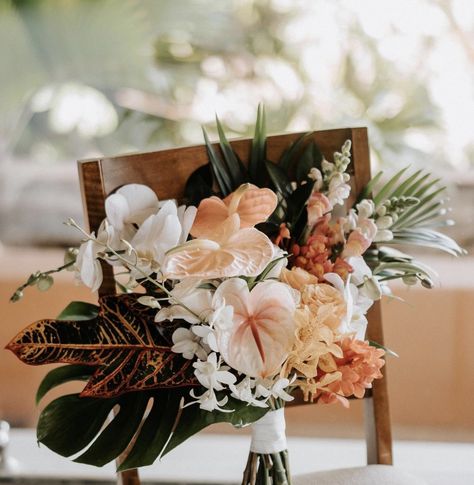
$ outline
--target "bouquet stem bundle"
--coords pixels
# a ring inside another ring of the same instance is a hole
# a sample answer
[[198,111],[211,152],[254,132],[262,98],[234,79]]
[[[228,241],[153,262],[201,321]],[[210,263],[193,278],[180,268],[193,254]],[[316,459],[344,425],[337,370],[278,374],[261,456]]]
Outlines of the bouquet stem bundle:
[[288,450],[270,454],[255,453],[250,450],[246,467],[243,476],[242,485],[291,485],[291,480],[289,467]]

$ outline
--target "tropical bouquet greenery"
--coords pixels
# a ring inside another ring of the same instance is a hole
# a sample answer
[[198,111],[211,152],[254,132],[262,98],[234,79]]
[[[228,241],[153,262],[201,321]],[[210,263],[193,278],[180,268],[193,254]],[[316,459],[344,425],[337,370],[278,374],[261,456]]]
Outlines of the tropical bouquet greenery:
[[67,222],[84,236],[80,247],[68,250],[64,265],[55,270],[33,273],[11,298],[17,302],[27,287],[50,288],[55,271],[73,270],[78,280],[95,291],[101,286],[103,263],[113,265],[119,294],[102,296],[97,305],[74,301],[54,320],[40,320],[27,327],[7,345],[27,365],[65,363],[49,372],[38,389],[37,402],[56,386],[72,380],[86,381],[82,392],[58,397],[42,410],[37,427],[38,441],[57,453],[81,463],[101,466],[120,456],[119,471],[149,465],[204,428],[222,421],[237,427],[252,425],[252,441],[242,484],[291,484],[285,434],[284,405],[298,393],[307,401],[348,405],[348,398],[362,398],[381,373],[386,351],[379,343],[366,340],[367,310],[384,295],[391,296],[386,282],[399,278],[407,285],[433,286],[433,270],[393,246],[412,245],[434,248],[456,255],[463,253],[454,241],[436,230],[436,226],[446,224],[442,190],[435,178],[419,170],[409,175],[404,168],[381,186],[379,173],[357,197],[354,207],[346,207],[351,191],[351,144],[349,140],[328,161],[309,135],[303,135],[287,148],[279,160],[267,160],[264,108],[259,108],[248,166],[239,159],[217,119],[220,150],[216,150],[204,133],[209,163],[192,173],[186,186],[186,205],[179,206],[173,201],[160,201],[150,188],[136,184],[123,186],[105,200],[106,217],[95,235],[84,230],[73,219]]

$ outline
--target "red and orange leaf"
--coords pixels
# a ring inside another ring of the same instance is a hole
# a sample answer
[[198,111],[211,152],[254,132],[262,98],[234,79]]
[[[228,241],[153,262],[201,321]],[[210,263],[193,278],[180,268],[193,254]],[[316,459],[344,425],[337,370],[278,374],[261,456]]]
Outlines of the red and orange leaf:
[[82,396],[99,397],[112,397],[132,391],[188,386],[197,384],[194,376],[192,362],[171,351],[170,335],[174,327],[166,328],[166,322],[159,327],[154,321],[155,310],[144,306],[137,302],[137,295],[111,295],[99,299],[100,309],[96,319],[83,321],[41,320],[32,324],[17,335],[7,346],[20,360],[30,365],[38,365],[54,363],[83,364],[98,367],[81,394]]

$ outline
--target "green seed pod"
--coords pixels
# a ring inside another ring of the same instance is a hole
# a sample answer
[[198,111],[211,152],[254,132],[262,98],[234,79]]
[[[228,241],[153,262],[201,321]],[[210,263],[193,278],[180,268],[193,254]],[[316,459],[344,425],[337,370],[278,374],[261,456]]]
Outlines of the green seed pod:
[[37,285],[38,290],[42,291],[46,291],[50,289],[54,282],[54,280],[52,276],[48,275],[41,275],[41,276],[38,280],[36,285]]
[[10,299],[11,302],[16,302],[22,299],[24,295],[22,291],[17,289]]

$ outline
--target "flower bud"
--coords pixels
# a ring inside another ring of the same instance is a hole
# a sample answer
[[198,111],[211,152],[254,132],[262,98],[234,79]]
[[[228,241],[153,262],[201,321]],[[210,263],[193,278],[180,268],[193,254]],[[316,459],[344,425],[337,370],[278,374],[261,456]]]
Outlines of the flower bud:
[[393,220],[391,216],[385,215],[386,216],[379,217],[375,222],[377,226],[378,229],[381,230],[387,229],[391,227],[393,223]]
[[[64,257],[64,263],[65,265],[70,264],[75,262],[78,254],[78,248],[73,247],[69,247],[65,252]],[[71,266],[70,268],[68,268],[69,271],[74,270]]]
[[420,280],[421,284],[424,288],[431,289],[433,288],[433,281],[428,277],[424,275],[418,275],[418,277]]
[[142,296],[137,299],[139,303],[145,306],[152,308],[160,309],[161,307],[159,301],[155,298],[151,296]]
[[356,205],[357,212],[359,216],[363,218],[367,218],[373,215],[375,208],[374,202],[368,199],[364,199]]
[[381,217],[385,216],[385,215],[387,211],[387,207],[385,205],[381,205],[376,211],[377,215],[379,215]]
[[20,290],[18,290],[11,296],[10,301],[12,302],[16,302],[22,299],[24,295],[22,291]]
[[52,276],[43,274],[39,278],[36,284],[38,290],[42,291],[46,291],[50,289],[54,282],[54,280]]

